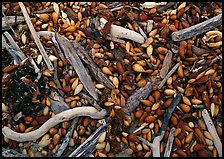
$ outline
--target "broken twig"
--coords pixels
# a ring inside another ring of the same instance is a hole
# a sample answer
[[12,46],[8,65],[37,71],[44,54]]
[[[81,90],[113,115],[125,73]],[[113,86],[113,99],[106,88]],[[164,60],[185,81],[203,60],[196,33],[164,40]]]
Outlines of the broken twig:
[[107,87],[111,89],[114,89],[115,87],[111,81],[109,79],[101,70],[94,62],[92,59],[82,46],[74,41],[73,44],[73,45],[76,50],[76,52],[82,60],[82,61],[86,63],[88,67],[95,76],[96,80],[100,83],[104,84]]
[[213,138],[214,144],[218,152],[219,157],[222,157],[222,144],[218,135],[216,129],[208,112],[206,109],[203,109],[202,112],[202,116],[204,120],[207,127],[207,129]]
[[167,9],[171,7],[177,3],[175,2],[168,2],[166,5],[161,7],[156,10],[160,13],[161,13]]
[[164,157],[170,157],[170,154],[171,152],[174,139],[174,133],[176,129],[174,126],[170,131],[170,132],[166,146],[165,152],[164,153]]
[[71,127],[69,128],[67,133],[63,141],[63,142],[58,150],[56,154],[53,155],[53,157],[60,157],[68,145],[69,141],[71,137],[75,127],[76,127],[77,121],[78,123],[79,118],[78,117],[74,119],[73,120],[71,123]]
[[8,26],[13,26],[17,24],[21,23],[25,21],[23,16],[16,16],[18,17],[12,16],[4,16],[6,17],[2,17],[2,28],[3,32],[5,30],[10,30],[10,27]]
[[39,128],[38,129],[31,132],[25,133],[18,133],[12,130],[8,127],[3,127],[2,130],[3,135],[12,140],[18,141],[19,142],[32,141],[36,140],[46,133],[47,133],[48,130],[58,124],[65,121],[68,121],[76,117],[83,116],[88,116],[94,119],[102,119],[107,113],[105,109],[100,110],[102,111],[96,111],[98,110],[91,106],[81,106],[83,107],[78,107],[64,111],[54,116],[48,120]]
[[71,44],[69,40],[62,36],[58,33],[56,32],[55,36],[57,41],[60,46],[60,47],[63,51],[65,55],[65,56],[70,63],[74,68],[75,69],[77,74],[78,74],[80,80],[86,89],[93,98],[98,101],[99,99],[98,95],[95,90],[95,87],[90,76],[87,72],[86,69],[82,63],[78,55],[77,56],[77,52],[73,45]]
[[[125,28],[120,26],[114,25],[112,23],[111,28],[110,32],[111,36],[111,37],[120,38],[124,38],[135,41],[136,42],[143,44],[145,40],[143,36],[136,32]],[[102,29],[104,26],[107,22],[107,20],[103,18],[101,18],[100,21],[102,25]]]
[[176,70],[182,62],[181,60],[180,62],[175,65],[165,77],[161,82],[159,86],[158,85],[158,89],[161,89],[168,79]]
[[95,150],[95,146],[97,143],[99,137],[102,133],[102,132],[106,130],[107,124],[105,123],[102,125],[92,134],[76,149],[68,156],[71,157],[86,157]]
[[38,36],[32,23],[30,18],[24,5],[22,2],[18,2],[20,7],[25,19],[28,26],[32,35],[37,46],[44,59],[45,62],[49,70],[52,71],[54,70],[54,68],[49,58],[48,57],[46,52],[39,38],[38,37]]
[[216,27],[222,24],[222,13],[212,18],[200,23],[184,29],[177,31],[172,33],[172,39],[175,41],[180,41],[191,38],[192,37],[203,33],[215,28]]

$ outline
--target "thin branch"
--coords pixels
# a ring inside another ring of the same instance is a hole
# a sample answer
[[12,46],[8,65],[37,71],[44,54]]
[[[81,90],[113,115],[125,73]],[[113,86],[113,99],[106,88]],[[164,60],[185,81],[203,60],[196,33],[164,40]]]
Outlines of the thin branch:
[[92,80],[90,76],[87,72],[86,69],[82,63],[78,55],[77,56],[77,52],[73,45],[71,44],[69,40],[62,36],[58,33],[56,33],[55,36],[57,41],[60,46],[60,47],[65,55],[65,56],[70,63],[74,68],[75,69],[77,74],[78,74],[80,80],[86,89],[93,98],[98,101],[99,99],[98,95],[95,90],[95,87]]
[[175,65],[165,77],[161,82],[159,86],[158,85],[158,89],[161,89],[168,79],[176,70],[182,62],[181,60],[180,62]]
[[159,77],[158,79],[154,79],[154,81],[153,82],[149,82],[143,87],[134,91],[134,93],[128,98],[127,103],[123,108],[124,112],[128,114],[135,110],[138,105],[139,105],[140,101],[141,100],[146,99],[153,90],[153,86],[155,86],[157,82],[161,80]]
[[156,10],[160,13],[161,13],[171,7],[177,3],[175,2],[170,2],[168,3],[164,6],[161,7]]
[[70,139],[73,133],[74,129],[76,126],[78,122],[79,118],[78,117],[74,119],[73,120],[71,123],[71,127],[69,128],[67,133],[64,139],[63,138],[63,142],[58,150],[58,152],[52,156],[55,157],[60,157],[68,145]]
[[90,106],[81,106],[83,107],[78,107],[64,111],[54,116],[45,122],[41,127],[36,130],[26,133],[18,133],[14,131],[8,127],[3,127],[2,130],[3,135],[12,140],[14,140],[20,142],[31,141],[35,141],[46,133],[47,133],[49,129],[64,121],[68,121],[76,117],[83,116],[88,116],[94,119],[100,119],[104,118],[107,113],[105,109],[100,110],[102,111],[97,111],[94,107]]
[[217,133],[216,129],[208,112],[206,109],[203,109],[202,112],[202,116],[204,120],[206,125],[209,132],[213,138],[214,144],[218,152],[219,157],[222,157],[222,144],[220,139]]
[[5,149],[3,146],[2,148],[2,157],[28,157],[28,155],[23,154],[19,153],[16,151],[12,149]]
[[170,132],[166,146],[165,152],[164,153],[164,157],[170,157],[170,154],[171,152],[174,139],[174,133],[176,129],[174,126],[170,131]]
[[95,146],[97,143],[99,137],[102,133],[103,132],[106,130],[107,124],[105,123],[102,125],[92,134],[76,149],[68,156],[71,157],[85,157],[87,156],[95,150]]
[[172,39],[175,41],[180,41],[191,38],[192,37],[203,33],[215,28],[216,27],[222,24],[222,13],[212,18],[200,23],[184,29],[172,33]]
[[180,92],[179,95],[178,93],[175,99],[174,98],[171,104],[167,110],[165,115],[164,116],[164,117],[161,128],[160,129],[159,134],[160,134],[164,131],[165,133],[168,124],[172,115],[172,114],[174,110],[177,106],[181,100],[182,95],[181,94]]
[[49,70],[52,71],[54,70],[54,68],[49,58],[48,57],[46,52],[39,38],[38,37],[34,27],[29,16],[25,7],[23,3],[22,2],[18,2],[20,7],[25,19],[28,26],[32,35],[37,46],[44,59],[45,62]]
[[83,62],[85,62],[88,67],[95,76],[95,79],[106,86],[107,87],[111,89],[114,89],[115,87],[111,81],[109,79],[94,62],[85,49],[79,44],[74,41],[73,43],[72,43],[74,47],[76,50],[76,52],[80,58],[81,58]]
[[149,143],[148,141],[141,137],[137,136],[137,138],[147,145],[150,146],[150,147],[152,150],[153,157],[160,157],[160,143],[164,136],[165,132],[165,131],[160,135],[155,137],[152,143]]

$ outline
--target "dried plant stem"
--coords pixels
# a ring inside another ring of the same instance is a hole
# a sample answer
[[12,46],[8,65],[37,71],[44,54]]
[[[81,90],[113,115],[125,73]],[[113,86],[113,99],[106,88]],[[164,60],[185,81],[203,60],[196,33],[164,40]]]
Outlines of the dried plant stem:
[[164,157],[170,157],[170,154],[171,152],[174,139],[174,133],[176,129],[174,126],[170,131],[170,132],[166,146],[165,152],[164,153]]
[[2,148],[2,157],[28,157],[28,155],[23,154],[19,153],[16,151],[12,149],[5,149],[3,146]]
[[161,89],[168,79],[176,70],[182,62],[181,60],[180,62],[175,65],[165,77],[161,82],[159,86],[158,85],[158,89]]
[[97,92],[95,91],[95,87],[91,78],[89,74],[88,74],[86,69],[80,59],[78,55],[77,56],[77,52],[73,45],[71,44],[69,40],[62,36],[58,33],[56,33],[55,36],[58,43],[60,47],[65,55],[66,58],[74,68],[76,71],[77,75],[78,75],[80,80],[88,92],[94,99],[98,101],[99,99]]
[[206,109],[203,109],[202,112],[202,116],[204,120],[207,127],[207,129],[213,138],[214,142],[214,144],[218,152],[219,157],[222,157],[222,144],[220,139],[217,133],[216,129],[208,112]]
[[124,112],[128,114],[135,110],[135,108],[139,105],[140,101],[141,100],[146,99],[153,90],[154,89],[152,89],[154,85],[156,85],[157,82],[161,80],[159,77],[158,79],[154,79],[154,81],[153,82],[149,82],[143,87],[137,90],[135,90],[133,94],[128,98],[127,103],[123,108]]
[[22,2],[18,2],[20,7],[25,19],[28,26],[32,35],[37,46],[44,59],[45,62],[49,70],[52,71],[54,70],[54,68],[49,58],[48,57],[46,52],[41,42],[40,43],[40,39],[38,37],[34,27],[29,16],[23,3]]
[[161,13],[167,9],[171,7],[177,3],[175,2],[170,2],[168,3],[164,6],[161,7],[156,10],[160,13]]
[[102,125],[92,134],[76,149],[68,156],[71,157],[86,157],[95,150],[95,146],[97,143],[97,141],[99,137],[102,133],[102,132],[106,130],[107,124],[105,123]]
[[14,49],[16,54],[18,55],[16,56],[19,56],[21,60],[22,60],[26,59],[26,55],[23,53],[19,47],[10,34],[6,31],[3,33],[10,43],[10,46]]
[[12,140],[19,141],[17,142],[34,141],[36,140],[46,133],[51,128],[62,122],[71,120],[72,119],[76,117],[83,116],[88,116],[94,119],[101,119],[107,114],[106,110],[102,109],[101,111],[96,111],[98,110],[93,107],[89,106],[81,106],[83,107],[78,107],[64,111],[54,116],[48,120],[39,128],[38,129],[31,132],[25,133],[18,133],[12,130],[8,127],[3,127],[2,130],[3,135]]
[[167,110],[165,115],[164,116],[163,122],[159,132],[159,134],[161,134],[166,131],[166,128],[169,122],[171,117],[174,110],[177,106],[181,100],[182,95],[181,94],[180,92],[179,95],[178,93],[175,99],[174,98],[171,104]]
[[80,58],[81,58],[83,62],[85,62],[88,67],[95,76],[96,80],[103,84],[107,87],[111,89],[114,89],[115,87],[111,81],[109,79],[101,70],[94,62],[92,59],[82,46],[74,41],[73,44],[73,45],[76,50],[76,52]]
[[88,94],[82,93],[81,92],[81,97],[85,99],[93,106],[99,111],[102,109],[99,105],[92,97],[87,95]]
[[63,141],[63,142],[58,150],[56,154],[53,155],[53,157],[60,157],[68,145],[69,141],[71,137],[75,127],[76,127],[76,125],[78,122],[79,118],[78,117],[74,119],[73,119],[71,123],[71,126],[68,131]]
[[222,24],[222,13],[212,18],[200,23],[184,29],[177,31],[172,33],[172,39],[175,41],[180,41],[191,38],[192,37],[203,33],[215,28],[216,27]]
[[[55,60],[54,63],[54,69],[55,67],[54,74],[54,81],[56,84],[58,88],[62,88],[57,76],[57,60]],[[62,95],[65,94],[61,91],[58,92]]]
[[149,143],[148,141],[141,137],[137,136],[137,138],[147,145],[150,146],[150,147],[152,150],[153,157],[160,157],[160,143],[164,136],[165,132],[165,130],[161,135],[157,136],[153,139],[153,143]]
[[[111,26],[111,30],[110,31],[111,37],[122,38],[124,38],[135,41],[136,42],[143,44],[145,40],[143,36],[136,32],[122,27],[115,25],[112,24]],[[107,22],[107,20],[103,18],[101,18],[100,21],[102,25],[102,28]]]

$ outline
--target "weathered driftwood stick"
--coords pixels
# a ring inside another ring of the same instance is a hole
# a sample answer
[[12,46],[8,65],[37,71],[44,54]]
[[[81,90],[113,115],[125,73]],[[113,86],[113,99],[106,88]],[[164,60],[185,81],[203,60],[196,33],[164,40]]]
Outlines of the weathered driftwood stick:
[[88,67],[95,76],[95,79],[106,86],[107,87],[111,89],[114,89],[115,87],[111,81],[109,79],[101,70],[94,62],[92,59],[82,46],[74,41],[72,44],[73,44],[74,48],[75,48],[77,53],[82,60],[82,61],[86,63]]
[[82,93],[80,93],[81,97],[85,99],[93,106],[99,111],[102,109],[99,105],[92,97],[87,95],[88,94]]
[[204,120],[208,130],[213,138],[214,142],[214,144],[218,152],[219,157],[222,157],[222,144],[218,135],[216,129],[208,112],[206,109],[203,109],[202,112],[202,116]]
[[23,16],[16,16],[18,17],[12,16],[5,16],[7,17],[2,17],[2,28],[3,32],[5,30],[10,30],[10,27],[8,26],[13,26],[17,24],[21,23],[25,21]]
[[90,75],[88,74],[86,69],[80,59],[78,55],[77,56],[77,52],[73,45],[71,44],[69,40],[62,36],[58,33],[56,32],[55,36],[58,43],[60,47],[65,55],[65,56],[70,63],[72,65],[76,72],[79,77],[80,80],[88,92],[94,99],[98,101],[99,99],[97,92],[95,91],[95,87],[92,80]]
[[171,117],[174,110],[177,106],[181,100],[182,95],[181,94],[180,92],[179,95],[178,93],[175,99],[174,98],[171,104],[167,110],[164,116],[164,117],[161,128],[160,127],[159,134],[161,134],[166,131],[166,129]]
[[49,58],[48,57],[46,52],[39,38],[38,37],[34,27],[29,16],[25,7],[23,3],[22,2],[18,2],[20,7],[25,19],[28,26],[32,35],[37,46],[44,59],[45,62],[49,70],[52,71],[54,70],[54,68]]
[[203,33],[215,28],[216,27],[222,24],[222,13],[212,18],[200,23],[195,25],[172,33],[172,39],[175,41],[180,41],[191,38],[192,37]]
[[50,13],[54,11],[54,10],[53,6],[48,7],[50,8],[45,8],[42,10],[32,12],[35,14]]
[[71,157],[86,157],[95,150],[95,146],[97,143],[97,141],[99,137],[102,133],[102,132],[106,130],[107,124],[105,123],[102,125],[92,134],[76,149],[68,156]]
[[[59,90],[59,88],[62,88],[60,82],[59,82],[57,74],[59,74],[57,73],[57,60],[56,60],[53,63],[54,64],[54,68],[56,69],[54,70],[54,78],[53,79],[57,86]],[[59,91],[59,92],[61,95],[64,95],[64,93],[62,91]],[[62,94],[61,93],[62,93]]]
[[68,121],[76,117],[83,116],[88,116],[94,119],[101,119],[107,114],[106,110],[102,109],[101,111],[96,111],[98,110],[93,107],[89,106],[81,106],[83,107],[78,107],[71,109],[65,111],[58,114],[54,116],[48,120],[39,128],[38,129],[31,132],[25,133],[18,133],[12,130],[8,127],[3,127],[2,130],[3,135],[12,140],[19,141],[17,142],[33,141],[39,138],[46,133],[47,133],[48,130],[58,124],[65,121]]
[[14,63],[15,65],[20,63],[21,61],[19,57],[17,55],[16,51],[10,46],[6,43],[6,40],[4,36],[2,34],[2,48],[6,49],[10,54],[13,58],[14,59]]
[[2,157],[28,157],[28,155],[23,154],[19,153],[16,151],[12,149],[5,149],[3,146],[2,148]]
[[165,152],[164,153],[164,157],[170,157],[170,155],[173,143],[174,139],[174,133],[176,129],[174,126],[170,131],[170,132],[166,146]]
[[55,32],[47,31],[40,31],[36,33],[41,36],[49,36],[52,40],[54,44],[58,50],[57,50],[60,57],[63,62],[65,59],[65,58],[61,49],[55,37]]
[[16,52],[18,57],[19,56],[22,61],[25,59],[26,59],[26,55],[23,53],[19,47],[10,34],[6,31],[3,33],[8,40],[10,44],[10,46],[15,50],[15,54]]
[[160,157],[160,143],[164,136],[165,132],[165,130],[161,135],[157,136],[153,139],[153,143],[149,143],[148,141],[141,137],[137,136],[137,138],[147,145],[150,146],[150,147],[152,150],[153,157]]
[[161,82],[158,87],[158,89],[161,89],[168,79],[176,70],[182,62],[181,60],[180,62],[175,65],[165,77]]
[[[114,25],[112,23],[111,28],[110,32],[111,36],[111,37],[120,38],[124,38],[135,41],[136,42],[143,44],[145,40],[143,36],[136,32],[125,28],[120,26]],[[107,22],[107,20],[103,18],[101,18],[100,21],[102,25],[102,29],[104,26]]]
[[161,7],[156,10],[160,13],[161,13],[167,9],[171,7],[175,4],[177,3],[175,2],[168,2],[166,5]]
[[78,117],[74,119],[73,119],[71,123],[71,127],[69,128],[67,133],[63,141],[63,142],[58,150],[56,154],[53,155],[53,157],[60,157],[68,145],[69,141],[71,137],[75,127],[76,127],[76,125],[78,122],[79,118]]
[[145,123],[141,124],[141,126],[132,132],[134,133],[138,132],[138,131],[143,129],[144,128],[148,125],[150,124],[148,123]]
[[143,87],[137,90],[135,90],[133,94],[128,98],[127,103],[123,108],[124,112],[127,114],[128,114],[133,111],[134,111],[137,106],[139,105],[140,101],[141,100],[146,99],[153,90],[154,89],[152,89],[155,84],[162,79],[160,78],[156,79],[155,78],[153,82],[149,82]]
[[202,55],[202,54],[210,52],[208,51],[210,50],[206,50],[202,48],[198,48],[197,46],[193,45],[192,46],[192,52],[196,54],[198,56]]
[[165,57],[163,63],[162,67],[160,71],[160,77],[163,78],[166,76],[169,70],[172,65],[172,53],[169,49],[168,52],[167,52]]
[[70,109],[70,106],[66,103],[64,102],[64,98],[59,95],[55,90],[52,90],[49,96],[49,97],[51,101],[51,108],[55,114],[57,114],[69,109]]

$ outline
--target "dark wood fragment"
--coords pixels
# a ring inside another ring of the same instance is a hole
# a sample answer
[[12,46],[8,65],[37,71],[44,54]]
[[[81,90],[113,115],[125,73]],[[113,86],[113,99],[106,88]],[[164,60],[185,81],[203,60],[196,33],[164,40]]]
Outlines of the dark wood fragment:
[[114,89],[115,87],[109,79],[101,70],[94,62],[87,52],[84,49],[80,44],[74,41],[73,44],[74,48],[75,48],[77,53],[82,60],[83,62],[87,64],[87,66],[95,76],[95,79],[106,86],[107,87],[111,89]]
[[169,122],[171,117],[174,110],[177,106],[181,100],[182,95],[181,94],[180,92],[179,95],[178,93],[175,99],[174,98],[171,104],[167,110],[165,116],[164,114],[164,119],[161,127],[159,132],[159,136],[163,131],[165,131],[167,126]]
[[172,33],[172,39],[175,41],[180,41],[191,38],[192,37],[203,33],[215,28],[216,27],[222,24],[222,13],[212,18],[200,23],[184,29]]
[[168,3],[164,6],[161,7],[156,10],[160,13],[161,13],[167,9],[171,7],[175,4],[177,3],[175,2],[170,2]]
[[135,90],[133,94],[128,98],[127,103],[123,109],[125,113],[129,114],[130,113],[135,110],[140,103],[140,100],[146,99],[153,90],[153,86],[155,86],[157,82],[158,82],[162,79],[160,78],[155,79],[153,82],[148,82],[145,86],[137,90]]

